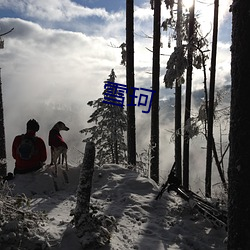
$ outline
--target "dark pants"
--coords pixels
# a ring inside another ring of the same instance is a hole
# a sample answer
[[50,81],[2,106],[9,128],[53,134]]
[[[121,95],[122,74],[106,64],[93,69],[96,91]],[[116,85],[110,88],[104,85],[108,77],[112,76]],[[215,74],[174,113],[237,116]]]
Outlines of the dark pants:
[[43,166],[42,164],[41,166],[37,166],[32,168],[26,169],[21,169],[21,170],[16,168],[16,166],[14,170],[14,175],[19,174],[24,174],[37,171],[38,170],[42,168]]

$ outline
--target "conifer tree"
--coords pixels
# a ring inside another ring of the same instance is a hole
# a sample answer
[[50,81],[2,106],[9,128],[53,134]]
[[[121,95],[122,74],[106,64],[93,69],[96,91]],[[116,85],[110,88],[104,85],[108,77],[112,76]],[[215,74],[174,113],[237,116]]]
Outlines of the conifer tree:
[[[124,134],[127,128],[127,117],[126,113],[123,108],[123,107],[112,104],[103,103],[103,98],[100,98],[94,101],[90,101],[86,104],[96,109],[90,116],[88,123],[94,123],[95,125],[89,128],[85,128],[80,131],[86,135],[91,133],[91,136],[83,140],[85,142],[94,142],[96,146],[96,158],[97,164],[101,165],[105,163],[113,163],[117,164],[125,162],[126,156],[127,147],[124,141]],[[103,83],[110,82],[115,82],[116,75],[113,69],[112,69],[108,79]]]

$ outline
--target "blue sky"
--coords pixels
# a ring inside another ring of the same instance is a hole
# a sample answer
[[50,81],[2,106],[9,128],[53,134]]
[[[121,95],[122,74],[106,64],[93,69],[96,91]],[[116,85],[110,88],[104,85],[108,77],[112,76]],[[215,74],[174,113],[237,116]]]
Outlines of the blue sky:
[[[100,97],[104,87],[103,82],[107,79],[111,69],[115,70],[118,83],[125,84],[125,67],[120,64],[121,58],[121,50],[117,47],[125,41],[125,0],[84,0],[80,1],[62,0],[0,0],[0,33],[4,33],[14,27],[14,31],[4,37],[5,47],[0,53],[0,66],[2,70],[3,94],[8,154],[8,160],[11,161],[10,148],[14,134],[23,132],[26,121],[32,117],[36,118],[41,124],[40,136],[46,138],[48,129],[59,120],[64,120],[72,129],[64,136],[73,143],[81,145],[82,139],[77,132],[84,127],[92,111],[87,105],[88,100],[94,100]],[[135,83],[137,87],[151,88],[152,53],[147,49],[152,49],[152,39],[145,36],[152,36],[153,12],[150,7],[150,0],[135,0]],[[220,40],[218,44],[218,58],[217,81],[219,86],[230,83],[230,27],[231,15],[228,11],[231,0],[225,0],[220,3]],[[212,30],[213,0],[205,4],[197,4],[197,12],[205,35]],[[161,72],[160,81],[161,85],[160,98],[167,98],[168,93],[173,94],[173,90],[166,90],[163,82],[163,78],[166,70],[167,56],[161,56]],[[161,53],[169,55],[174,49],[175,41],[170,49],[167,45],[168,39],[167,34],[162,32],[162,44]],[[203,72],[194,72],[194,90],[203,89]],[[139,128],[149,119],[150,115],[143,114],[138,106],[137,124]],[[162,8],[162,20],[168,15],[164,2]],[[149,136],[144,136],[143,142],[147,145]],[[211,34],[207,36],[211,42]],[[162,130],[166,130],[165,126]]]
[[[21,1],[13,0],[9,1],[5,0],[0,3],[0,17],[20,18],[29,21],[37,23],[44,27],[75,31],[79,31],[87,33],[91,33],[95,30],[111,21],[115,21],[119,17],[124,19],[125,15],[125,5],[126,1],[96,0],[87,0],[77,1],[65,0],[61,1],[57,0],[45,1],[32,1],[34,0]],[[135,1],[135,6],[144,6],[149,7],[149,2],[142,0]],[[91,22],[91,26],[95,26],[95,29],[88,30]],[[84,24],[88,22],[88,26]]]
[[[115,1],[107,0],[109,1],[101,0],[81,0],[79,1],[73,1],[80,5],[86,6],[90,8],[104,8],[109,12],[121,10],[125,8],[126,0],[119,0]],[[137,3],[139,2],[138,0]]]

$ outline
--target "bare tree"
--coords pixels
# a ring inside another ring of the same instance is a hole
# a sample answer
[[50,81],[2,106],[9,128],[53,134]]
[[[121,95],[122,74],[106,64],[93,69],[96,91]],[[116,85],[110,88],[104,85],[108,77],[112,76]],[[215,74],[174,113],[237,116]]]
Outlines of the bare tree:
[[1,68],[0,71],[0,176],[5,177],[7,173],[7,168],[6,153],[5,136],[4,118],[3,102],[2,95],[2,87],[1,72]]
[[152,103],[151,120],[151,162],[150,175],[153,180],[157,183],[159,182],[159,88],[160,82],[159,84],[160,70],[160,31],[161,9],[161,0],[154,0],[154,24],[153,47],[153,59],[152,82],[152,90],[155,92]]
[[94,171],[95,149],[95,144],[92,142],[87,142],[86,144],[84,157],[80,172],[78,188],[76,193],[77,197],[76,206],[74,210],[74,221],[76,232],[83,249],[99,249],[105,245],[109,243],[113,229],[115,228],[115,218],[110,216],[105,215],[100,212],[94,211],[95,209],[91,204],[91,200],[92,180]]
[[85,153],[82,166],[81,167],[79,182],[78,188],[77,191],[77,199],[76,206],[74,214],[74,218],[76,227],[78,228],[85,224],[86,227],[86,222],[89,222],[90,218],[89,210],[90,204],[90,200],[92,184],[92,179],[94,170],[95,150],[95,144],[92,142],[87,142],[86,145],[85,149]]
[[136,165],[136,132],[135,117],[135,113],[134,98],[132,97],[134,93],[134,0],[126,0],[126,80],[128,89],[127,94],[127,135],[128,165]]
[[212,154],[214,141],[213,134],[213,129],[214,107],[214,100],[215,84],[216,64],[217,48],[218,26],[218,18],[219,4],[219,0],[215,0],[214,3],[214,16],[212,46],[211,59],[210,80],[209,96],[208,115],[208,124],[207,145],[206,170],[205,185],[205,193],[207,197],[211,197],[211,185],[212,165]]
[[[3,103],[2,92],[2,88],[1,71],[1,67],[0,70],[0,176],[4,177],[7,173],[7,168],[6,151],[5,136],[4,117]],[[4,48],[4,42],[1,38],[1,36],[7,35],[9,33],[15,29],[13,28],[7,32],[0,34],[0,50]]]
[[249,127],[250,123],[250,109],[249,100],[250,86],[249,82],[250,76],[250,65],[249,61],[250,53],[250,34],[248,30],[250,26],[250,17],[249,13],[250,7],[250,0],[234,0],[231,7],[232,13],[232,21],[231,72],[232,81],[231,92],[230,137],[230,152],[228,173],[229,183],[228,210],[228,250],[245,250],[250,249],[250,218],[249,214],[250,208],[250,166],[250,131]]

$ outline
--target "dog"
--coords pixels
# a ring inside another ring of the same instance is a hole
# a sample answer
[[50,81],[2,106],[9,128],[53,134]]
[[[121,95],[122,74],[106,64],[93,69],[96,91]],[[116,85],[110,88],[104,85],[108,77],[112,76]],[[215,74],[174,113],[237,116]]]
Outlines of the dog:
[[65,160],[66,171],[68,171],[67,156],[67,148],[63,147],[64,146],[60,146],[58,147],[54,147],[53,149],[53,153],[52,158],[53,164],[55,167],[55,175],[57,175],[57,164],[60,164],[60,157],[61,155],[62,159],[61,161],[63,166]]
[[[49,139],[48,137],[49,144],[51,151],[51,161],[50,165],[54,165],[55,169],[55,174],[57,177],[57,164],[59,164],[60,162],[60,156],[62,156],[62,164],[63,166],[65,160],[66,171],[68,171],[67,156],[67,151],[68,147],[66,143],[62,137],[60,133],[60,131],[67,131],[70,129],[61,121],[59,121],[53,126],[49,133]],[[59,163],[58,162],[59,159]]]

